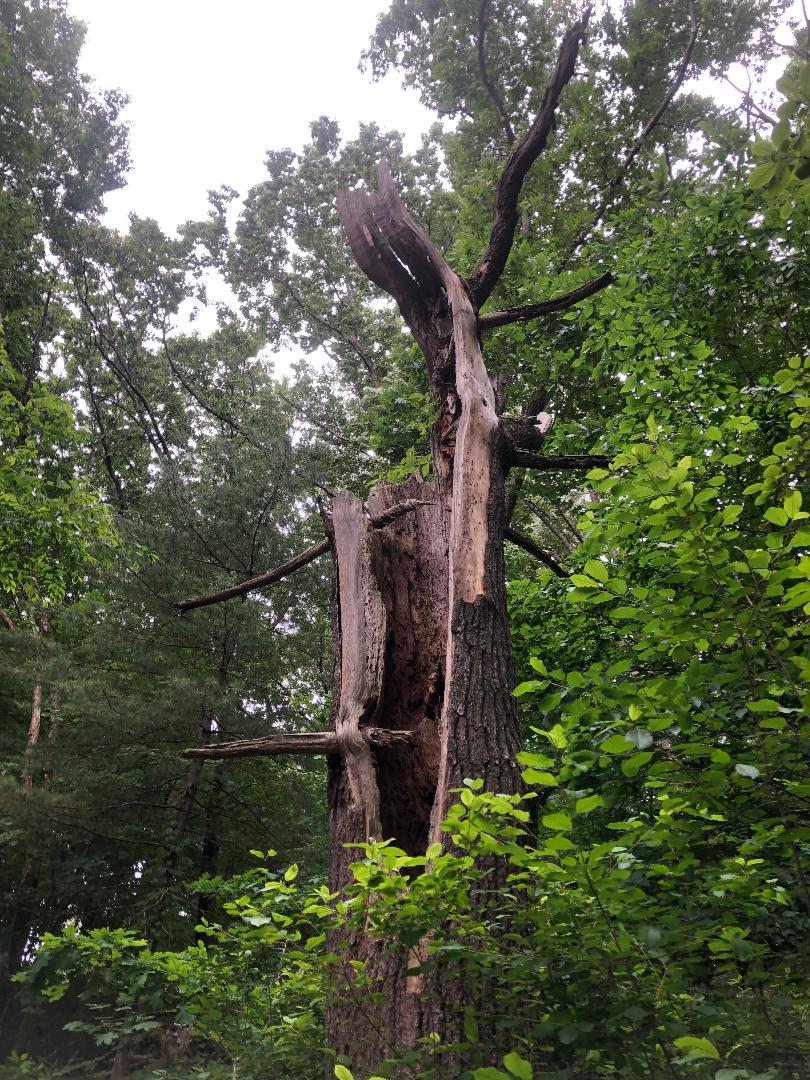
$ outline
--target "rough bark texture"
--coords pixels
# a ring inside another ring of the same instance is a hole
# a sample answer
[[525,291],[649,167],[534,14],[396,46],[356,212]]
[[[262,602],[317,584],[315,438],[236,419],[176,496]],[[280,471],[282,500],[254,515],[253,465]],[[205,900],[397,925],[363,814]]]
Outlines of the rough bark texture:
[[[468,777],[482,778],[487,789],[510,793],[521,790],[518,714],[512,692],[515,680],[507,617],[503,547],[506,527],[505,471],[515,463],[536,469],[589,468],[606,461],[595,456],[544,457],[519,441],[498,416],[499,402],[484,363],[478,331],[569,307],[609,284],[609,274],[551,300],[480,316],[479,309],[498,283],[513,244],[522,182],[552,133],[559,96],[573,74],[590,12],[588,8],[563,38],[537,115],[508,158],[495,194],[492,230],[478,267],[466,281],[453,270],[406,209],[384,160],[378,167],[378,191],[355,188],[338,195],[338,212],[355,260],[369,278],[393,297],[425,357],[438,417],[432,433],[433,483],[414,477],[398,485],[377,485],[365,506],[351,493],[338,495],[326,520],[327,540],[266,575],[221,592],[177,604],[179,611],[216,602],[271,584],[326,551],[332,554],[333,699],[331,732],[271,737],[244,744],[193,752],[197,757],[300,752],[327,754],[331,836],[330,887],[339,894],[351,880],[352,845],[384,837],[411,854],[423,854],[432,841],[449,842],[440,828],[455,789]],[[355,929],[333,933],[329,948],[343,958],[327,1008],[327,1045],[350,1060],[357,1080],[368,1077],[379,1063],[435,1033],[444,1044],[459,1040],[464,1005],[475,1006],[487,988],[467,985],[446,963],[409,977],[406,971],[428,950],[426,942],[413,951]],[[489,82],[484,45],[488,5],[480,5],[479,56],[484,83]],[[453,1055],[442,1057],[443,1074],[452,1078],[463,1072],[463,1061]],[[351,960],[365,961],[372,988],[357,982]],[[533,542],[512,532],[509,539],[531,550]],[[565,572],[538,547],[533,554]],[[498,872],[493,868],[487,888],[498,887]],[[493,1066],[503,1051],[493,1039]]]

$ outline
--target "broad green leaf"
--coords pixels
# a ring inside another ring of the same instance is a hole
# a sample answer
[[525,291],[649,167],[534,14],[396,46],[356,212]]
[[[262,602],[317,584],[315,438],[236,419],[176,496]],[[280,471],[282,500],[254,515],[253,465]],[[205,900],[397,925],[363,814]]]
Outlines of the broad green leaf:
[[532,1080],[533,1072],[531,1064],[516,1053],[512,1052],[505,1055],[503,1059],[504,1065],[511,1074],[521,1080]]
[[521,775],[525,783],[529,785],[536,785],[550,787],[557,787],[559,782],[551,773],[530,768],[523,771]]
[[597,749],[601,752],[612,754],[621,754],[635,749],[635,745],[623,736],[618,734],[608,738],[599,744]]
[[572,828],[572,820],[567,814],[560,812],[543,815],[542,824],[547,828],[558,831],[570,831]]
[[604,563],[599,560],[588,560],[585,564],[584,571],[589,577],[601,583],[606,583],[609,579],[609,573]]
[[695,1036],[683,1036],[674,1040],[674,1043],[677,1048],[693,1058],[708,1058],[718,1060],[720,1059],[720,1054],[716,1048],[708,1039]]
[[606,805],[603,797],[599,795],[591,795],[576,801],[575,810],[578,815],[587,814],[598,808]]

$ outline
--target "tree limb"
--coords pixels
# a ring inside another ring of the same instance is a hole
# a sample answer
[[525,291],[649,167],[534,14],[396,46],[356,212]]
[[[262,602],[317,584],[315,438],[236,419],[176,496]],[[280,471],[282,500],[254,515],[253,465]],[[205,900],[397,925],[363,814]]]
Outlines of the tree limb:
[[614,177],[609,181],[593,221],[576,235],[568,253],[569,257],[583,244],[603,218],[634,161],[640,152],[644,141],[656,127],[677,93],[685,79],[699,31],[699,24],[694,0],[689,0],[690,34],[686,49],[674,78],[662,100],[645,125],[639,137],[626,153]]
[[[273,735],[251,740],[242,740],[210,746],[187,748],[180,752],[180,756],[186,758],[220,759],[248,757],[271,756],[286,754],[315,755],[330,755],[339,753],[338,738],[334,732],[307,732]],[[409,731],[395,731],[372,727],[362,727],[360,733],[372,749],[395,744],[410,742],[413,733]]]
[[13,621],[4,609],[0,608],[0,622],[10,631],[14,631],[16,628]]
[[478,20],[477,48],[479,71],[482,82],[493,104],[498,115],[509,146],[513,145],[515,141],[515,134],[498,89],[489,74],[486,63],[485,40],[489,16],[490,0],[481,0],[479,8]]
[[603,455],[571,454],[567,455],[542,455],[512,447],[508,452],[508,465],[518,467],[531,468],[543,471],[564,471],[608,467],[612,461],[610,457]]
[[563,567],[548,553],[542,549],[531,539],[507,526],[504,531],[505,539],[535,557],[552,571],[558,577],[565,578],[569,576]]
[[584,37],[590,14],[588,6],[578,21],[565,33],[559,49],[557,60],[546,87],[540,108],[528,132],[509,157],[496,189],[492,230],[487,248],[477,267],[466,283],[476,307],[480,307],[490,295],[505,267],[513,242],[518,219],[517,207],[524,180],[531,166],[544,150],[554,122],[554,116],[562,91],[573,76],[581,42]]
[[[216,592],[199,596],[176,602],[174,606],[179,613],[183,614],[190,610],[222,602],[261,588],[274,584],[307,565],[331,549],[330,539],[324,539],[286,562],[270,571]],[[373,527],[379,529],[390,524],[403,514],[414,510],[420,506],[428,504],[423,500],[406,500],[392,506],[381,514],[370,518]]]
[[609,271],[599,277],[565,294],[534,304],[521,307],[514,307],[492,312],[480,313],[478,317],[478,324],[480,331],[521,321],[526,321],[569,308],[605,288],[615,280]]

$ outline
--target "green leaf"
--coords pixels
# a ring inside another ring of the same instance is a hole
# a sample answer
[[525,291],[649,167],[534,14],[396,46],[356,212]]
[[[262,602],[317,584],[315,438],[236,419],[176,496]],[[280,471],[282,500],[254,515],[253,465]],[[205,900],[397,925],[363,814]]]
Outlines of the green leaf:
[[778,712],[780,707],[778,702],[772,699],[764,698],[749,703],[748,708],[752,711],[757,713],[772,712]]
[[544,815],[542,819],[542,824],[547,828],[558,831],[570,831],[572,828],[572,820],[567,814],[559,812]]
[[599,752],[614,754],[621,754],[635,749],[635,745],[623,736],[618,734],[608,738],[599,744],[597,748]]
[[632,777],[636,776],[640,769],[650,761],[654,755],[652,751],[643,751],[633,755],[628,759],[621,763],[621,770],[624,775],[628,777]]
[[525,766],[537,768],[549,768],[555,766],[555,761],[551,758],[545,755],[539,753],[523,751],[517,754],[517,761]]
[[521,1080],[532,1080],[533,1072],[531,1064],[514,1052],[505,1055],[503,1059],[504,1065],[511,1074]]
[[793,490],[783,501],[783,505],[785,513],[790,520],[796,520],[799,515],[802,502],[802,493],[798,490]]
[[334,1074],[337,1080],[354,1080],[353,1073],[348,1068],[341,1064],[337,1063],[334,1067]]
[[735,771],[741,776],[746,778],[755,779],[761,774],[758,768],[752,765],[739,763],[735,765]]
[[788,520],[788,516],[784,509],[777,507],[769,507],[764,514],[764,518],[771,523],[781,527],[785,525]]
[[589,577],[601,583],[606,583],[609,578],[609,573],[603,562],[599,560],[588,560],[585,564],[584,571]]
[[284,880],[289,882],[293,880],[297,877],[299,870],[298,865],[294,863],[285,871],[284,876]]
[[599,795],[591,795],[578,800],[575,806],[575,810],[578,815],[587,814],[598,808],[606,805],[604,798]]
[[708,1039],[694,1036],[683,1036],[674,1040],[675,1046],[680,1050],[686,1053],[692,1058],[710,1058],[716,1060],[720,1060],[720,1054],[716,1048]]
[[544,771],[540,771],[530,768],[523,771],[521,775],[525,783],[529,785],[536,785],[550,787],[557,787],[559,782],[551,773]]

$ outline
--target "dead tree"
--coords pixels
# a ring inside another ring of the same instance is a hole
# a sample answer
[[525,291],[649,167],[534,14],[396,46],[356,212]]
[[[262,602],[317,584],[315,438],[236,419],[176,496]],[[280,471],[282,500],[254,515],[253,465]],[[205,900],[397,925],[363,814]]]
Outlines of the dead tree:
[[[330,551],[333,563],[334,671],[331,732],[274,735],[263,739],[187,750],[185,755],[203,758],[289,753],[323,754],[327,757],[331,831],[330,887],[338,892],[347,884],[354,855],[345,844],[386,837],[410,854],[423,854],[431,842],[445,840],[440,828],[454,789],[467,777],[481,777],[487,789],[510,793],[521,790],[518,713],[512,692],[515,681],[505,595],[504,539],[521,544],[560,574],[563,568],[532,542],[507,529],[504,484],[508,468],[585,469],[607,462],[598,456],[546,457],[516,442],[515,429],[502,423],[481,350],[481,331],[570,307],[610,283],[609,273],[562,296],[524,307],[480,314],[505,269],[518,219],[518,200],[526,174],[547,143],[560,95],[573,74],[588,18],[587,13],[564,36],[539,111],[525,137],[514,146],[496,189],[491,236],[479,265],[466,280],[456,274],[407,210],[383,160],[378,167],[378,191],[344,191],[337,200],[340,218],[354,257],[369,278],[393,297],[425,357],[438,415],[432,434],[433,481],[411,480],[375,486],[365,504],[351,493],[338,494],[326,519],[327,539],[272,572],[209,596],[192,598],[177,605],[182,612],[265,587]],[[381,1060],[434,1031],[450,1042],[456,1036],[466,988],[442,982],[441,971],[408,980],[406,952],[384,951],[359,933],[345,945],[354,958],[367,960],[380,995],[335,992],[328,1009],[327,1045],[350,1058],[359,1075],[367,1075]]]

